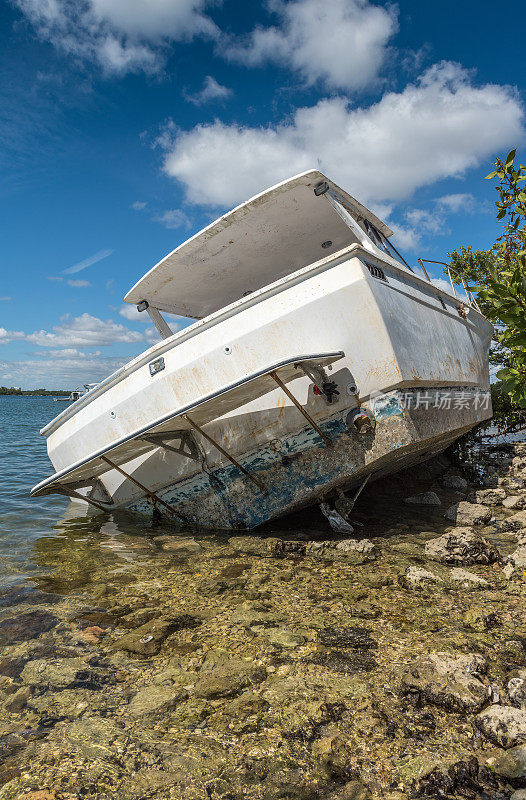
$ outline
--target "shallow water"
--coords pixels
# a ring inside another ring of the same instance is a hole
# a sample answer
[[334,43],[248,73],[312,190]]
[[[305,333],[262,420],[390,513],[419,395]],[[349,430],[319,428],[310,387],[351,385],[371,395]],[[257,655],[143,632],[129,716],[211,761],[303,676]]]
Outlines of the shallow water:
[[[442,459],[366,487],[352,515],[356,539],[368,539],[373,549],[342,551],[317,508],[250,536],[176,531],[169,523],[154,524],[128,514],[98,514],[61,498],[29,499],[28,489],[52,471],[39,430],[57,411],[49,398],[0,398],[0,433],[5,450],[0,491],[0,800],[36,799],[61,800],[152,797],[161,800],[404,800],[418,779],[429,794],[428,774],[436,763],[457,764],[476,757],[480,766],[496,748],[473,730],[474,712],[401,690],[408,666],[434,652],[481,655],[489,668],[479,687],[485,697],[491,683],[504,698],[507,673],[526,666],[526,629],[523,582],[505,580],[500,562],[467,566],[486,583],[468,587],[452,581],[450,565],[435,563],[424,556],[425,543],[453,527],[444,518],[444,510],[470,493],[443,489],[441,476],[454,471]],[[507,800],[514,786],[481,772],[472,777],[468,795],[462,781],[436,796]],[[511,513],[496,507],[492,521],[480,530],[504,556],[516,547],[516,539],[505,523]],[[441,506],[407,506],[403,501],[408,495],[430,490],[437,492]],[[431,570],[438,580],[411,587],[404,578],[411,566]]]

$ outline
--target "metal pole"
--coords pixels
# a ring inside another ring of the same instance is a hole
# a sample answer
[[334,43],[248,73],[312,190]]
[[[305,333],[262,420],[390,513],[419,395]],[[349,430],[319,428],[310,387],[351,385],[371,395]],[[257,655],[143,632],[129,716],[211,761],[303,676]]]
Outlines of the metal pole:
[[308,413],[302,406],[278,376],[276,372],[272,370],[269,374],[289,398],[307,420],[309,423],[322,439],[326,446],[332,446],[332,441],[321,429]]
[[249,472],[232,456],[220,445],[212,438],[186,414],[182,414],[182,418],[186,420],[189,424],[214,446],[221,453],[254,483],[263,493],[267,494],[267,490],[261,482]]
[[90,498],[81,494],[70,488],[61,484],[56,484],[56,486],[60,488],[64,494],[84,501],[92,505],[101,511],[108,512],[109,510]]
[[185,522],[186,520],[171,506],[160,498],[152,491],[138,481],[132,476],[126,472],[119,466],[106,457],[102,455],[98,457],[105,462],[111,467],[121,473],[125,477],[131,481],[147,494],[153,500],[167,509],[172,514],[177,517],[180,521]]

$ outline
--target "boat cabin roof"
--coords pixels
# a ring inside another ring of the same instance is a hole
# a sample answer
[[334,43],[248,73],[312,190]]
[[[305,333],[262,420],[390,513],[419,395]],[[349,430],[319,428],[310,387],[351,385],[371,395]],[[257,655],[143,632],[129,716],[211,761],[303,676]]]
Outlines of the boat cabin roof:
[[323,193],[327,187],[333,196],[363,229],[365,220],[387,237],[393,232],[370,211],[317,170],[311,170],[284,181],[255,196],[222,216],[180,245],[151,269],[126,295],[125,302],[137,304],[145,300],[154,308],[197,319],[208,315],[248,294],[350,245],[357,241],[356,235]]

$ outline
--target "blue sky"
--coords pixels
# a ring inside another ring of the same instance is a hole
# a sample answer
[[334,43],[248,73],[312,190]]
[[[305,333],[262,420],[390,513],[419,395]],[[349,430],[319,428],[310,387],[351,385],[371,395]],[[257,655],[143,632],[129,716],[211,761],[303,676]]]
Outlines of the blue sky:
[[[487,248],[497,235],[492,184],[483,180],[495,156],[524,143],[524,56],[512,33],[525,27],[526,13],[522,0],[509,3],[502,18],[494,2],[400,0],[397,4],[356,0],[281,0],[248,3],[199,0],[13,0],[0,5],[0,194],[2,229],[0,245],[0,384],[24,387],[70,388],[100,379],[156,340],[151,326],[121,302],[124,294],[144,272],[182,241],[229,208],[270,185],[306,169],[316,166],[382,216],[396,232],[394,242],[413,263],[417,255],[438,259],[461,244]],[[500,22],[506,25],[506,36],[497,32]],[[171,320],[174,330],[187,322]]]

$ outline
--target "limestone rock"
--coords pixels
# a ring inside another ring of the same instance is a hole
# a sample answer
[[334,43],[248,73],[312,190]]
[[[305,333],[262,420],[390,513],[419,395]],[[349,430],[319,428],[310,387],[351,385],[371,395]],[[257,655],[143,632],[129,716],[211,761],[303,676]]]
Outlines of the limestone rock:
[[61,689],[88,682],[94,677],[85,661],[79,658],[64,659],[38,659],[28,662],[21,673],[21,682],[34,686],[46,686]]
[[489,542],[469,528],[456,528],[450,532],[427,542],[425,546],[425,553],[429,558],[446,563],[462,563],[467,565],[477,563],[491,564],[502,559],[498,550]]
[[440,499],[436,493],[432,491],[427,491],[422,493],[407,497],[404,499],[404,503],[412,505],[435,506],[441,506],[441,503]]
[[475,504],[492,505],[500,504],[506,497],[506,493],[504,489],[500,488],[496,488],[492,489],[488,489],[475,491],[473,501]]
[[460,476],[454,475],[446,475],[442,480],[442,484],[443,488],[456,491],[464,491],[468,488],[468,483],[465,479]]
[[519,745],[504,751],[500,750],[492,752],[488,754],[484,754],[485,762],[493,772],[506,779],[514,780],[520,778],[526,778],[526,745]]
[[526,502],[525,497],[518,495],[511,495],[503,500],[502,505],[505,508],[511,510],[519,510],[523,508]]
[[442,582],[442,579],[431,572],[420,567],[413,566],[409,566],[405,574],[401,579],[402,585],[410,589],[416,588],[416,587],[432,583],[436,584]]
[[517,673],[510,678],[507,684],[507,692],[509,699],[513,706],[526,710],[526,670],[518,670]]
[[128,713],[135,717],[152,715],[161,712],[174,708],[177,702],[185,698],[188,694],[180,689],[156,685],[152,685],[140,689],[130,702],[127,708]]
[[512,707],[493,705],[476,715],[475,724],[487,739],[497,745],[506,749],[526,742],[526,711]]
[[505,521],[506,527],[510,530],[518,530],[526,528],[526,510],[522,510],[509,517]]
[[485,506],[471,503],[465,501],[461,501],[448,509],[444,515],[446,519],[461,525],[476,525],[488,523],[491,518],[491,510]]
[[195,696],[207,699],[235,696],[244,690],[261,682],[267,677],[265,669],[253,663],[239,659],[230,659],[218,664],[205,665],[202,669],[195,685]]
[[418,694],[429,703],[454,711],[478,712],[488,700],[487,682],[484,678],[487,668],[487,661],[478,654],[453,654],[438,652],[416,659],[402,675],[401,690],[403,694]]
[[111,645],[110,650],[122,650],[146,656],[155,655],[159,653],[163,642],[168,636],[177,631],[186,628],[192,628],[200,625],[200,620],[187,614],[182,614],[173,617],[156,619],[146,623],[135,630],[121,637]]
[[450,574],[453,581],[461,583],[463,586],[468,587],[471,585],[488,586],[489,584],[487,580],[467,570],[460,568],[453,568]]
[[506,568],[510,567],[512,569],[507,569],[505,573],[508,578],[515,574],[519,574],[526,570],[526,544],[521,544],[516,550],[505,558]]

